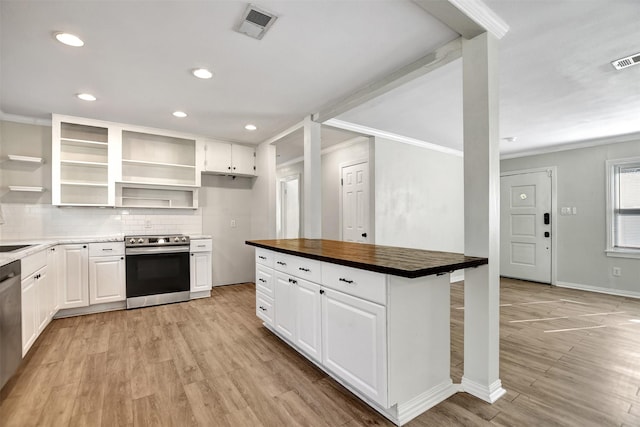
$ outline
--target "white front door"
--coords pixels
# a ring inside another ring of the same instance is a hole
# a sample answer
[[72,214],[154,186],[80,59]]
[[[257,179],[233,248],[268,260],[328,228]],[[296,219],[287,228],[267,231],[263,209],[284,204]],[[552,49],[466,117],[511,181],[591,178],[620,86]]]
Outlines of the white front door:
[[365,243],[369,242],[369,175],[368,162],[364,162],[342,168],[342,240],[347,241]]
[[544,171],[501,176],[501,276],[546,283],[551,283],[551,215],[552,211],[551,194],[551,179],[550,172]]

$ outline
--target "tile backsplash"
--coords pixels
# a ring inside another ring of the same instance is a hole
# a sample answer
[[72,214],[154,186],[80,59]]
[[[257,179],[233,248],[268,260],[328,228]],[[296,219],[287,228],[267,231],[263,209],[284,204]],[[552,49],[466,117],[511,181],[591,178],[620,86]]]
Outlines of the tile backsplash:
[[0,223],[0,240],[24,240],[44,238],[105,236],[136,234],[187,234],[191,235],[202,234],[202,209],[190,210],[143,209],[104,208],[82,207],[57,207],[46,204],[33,204],[5,203],[0,206],[1,216],[4,220],[4,224]]

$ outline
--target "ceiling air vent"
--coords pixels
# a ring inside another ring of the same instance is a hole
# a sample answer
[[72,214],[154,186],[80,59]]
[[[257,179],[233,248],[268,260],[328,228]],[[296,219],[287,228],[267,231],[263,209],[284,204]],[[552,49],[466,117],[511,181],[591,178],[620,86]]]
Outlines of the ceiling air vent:
[[624,69],[640,63],[640,53],[637,53],[630,56],[616,60],[611,62],[614,67],[618,70]]
[[256,39],[262,39],[267,30],[273,25],[277,18],[274,14],[259,8],[251,4],[249,4],[243,15],[239,24],[236,28],[237,31]]

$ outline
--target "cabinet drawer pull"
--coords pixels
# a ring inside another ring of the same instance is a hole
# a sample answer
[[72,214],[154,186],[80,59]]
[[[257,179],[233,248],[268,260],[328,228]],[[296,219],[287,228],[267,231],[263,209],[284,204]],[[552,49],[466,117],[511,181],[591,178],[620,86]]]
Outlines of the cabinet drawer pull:
[[348,284],[352,284],[354,282],[353,280],[349,280],[345,278],[339,278],[339,281],[344,282]]
[[299,270],[306,272],[310,272],[311,270],[307,268],[299,267]]
[[259,281],[265,283],[266,283],[266,280],[262,278],[259,278]]
[[287,279],[289,280],[289,283],[297,284],[297,280],[291,278]]
[[207,246],[205,245],[197,245],[198,248],[204,248]]
[[286,263],[281,261],[278,261],[277,264],[284,266],[286,266]]
[[113,248],[103,248],[102,251],[113,251]]
[[266,260],[266,257],[262,256],[258,256],[259,259]]
[[259,308],[263,311],[267,311],[267,309],[262,306],[259,306]]

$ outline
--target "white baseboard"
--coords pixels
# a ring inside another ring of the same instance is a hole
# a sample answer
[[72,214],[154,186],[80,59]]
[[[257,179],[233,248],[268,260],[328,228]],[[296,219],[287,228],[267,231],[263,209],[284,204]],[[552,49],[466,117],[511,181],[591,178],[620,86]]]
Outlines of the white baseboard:
[[488,386],[476,382],[468,379],[463,376],[461,384],[462,391],[466,392],[489,403],[493,403],[505,394],[506,390],[502,388],[501,381],[498,379]]
[[606,288],[593,286],[589,285],[579,284],[567,282],[557,281],[555,286],[566,288],[581,290],[612,295],[619,296],[634,298],[640,298],[640,291],[633,291],[610,288]]
[[206,291],[190,292],[190,299],[193,300],[193,299],[206,298],[211,296],[211,291],[209,290]]
[[413,419],[434,406],[442,402],[456,393],[461,390],[459,384],[453,384],[451,380],[440,384],[404,403],[396,405],[397,413],[396,423],[400,425],[404,425]]
[[83,307],[64,309],[59,310],[53,317],[54,319],[77,316],[80,315],[92,314],[109,311],[122,310],[126,309],[126,301],[116,301],[118,302],[105,303]]

